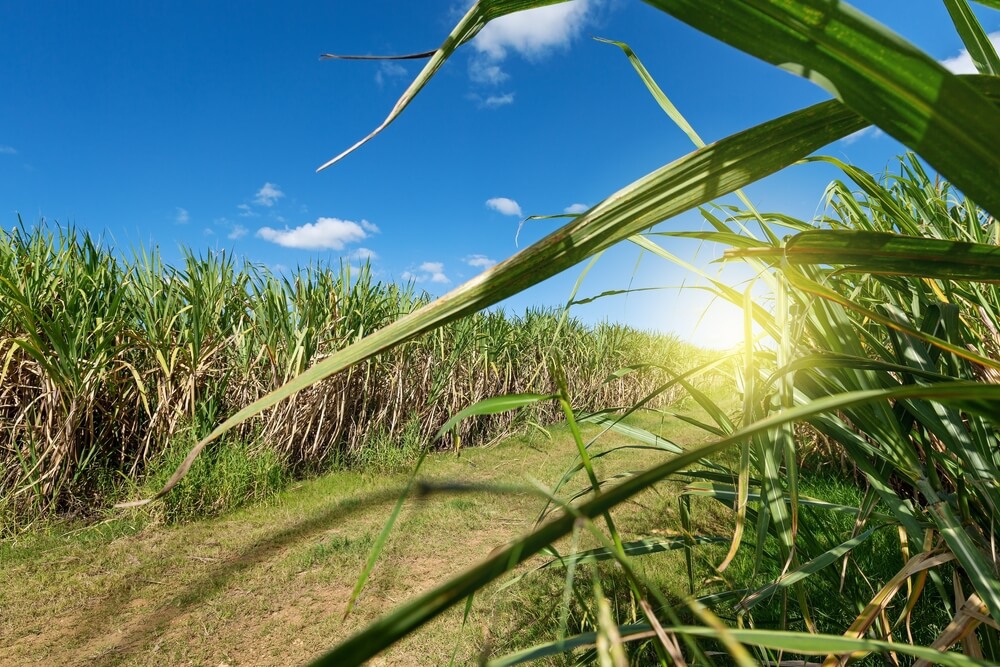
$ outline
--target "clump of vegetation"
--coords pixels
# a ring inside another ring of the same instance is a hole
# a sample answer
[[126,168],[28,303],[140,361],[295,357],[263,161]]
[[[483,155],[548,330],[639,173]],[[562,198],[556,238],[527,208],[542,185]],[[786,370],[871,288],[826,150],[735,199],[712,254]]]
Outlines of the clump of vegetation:
[[[172,522],[217,515],[252,502],[264,501],[285,487],[290,477],[290,472],[285,462],[273,448],[254,446],[239,441],[223,440],[194,465],[173,494],[163,502],[151,507],[150,511],[163,520]],[[173,443],[155,455],[148,463],[140,491],[146,494],[154,492],[163,485],[181,463],[195,440],[187,430],[180,433]]]
[[403,471],[411,467],[428,444],[424,439],[420,422],[411,419],[404,427],[397,437],[386,431],[376,431],[368,441],[361,447],[349,454],[348,465],[378,474],[394,473]]

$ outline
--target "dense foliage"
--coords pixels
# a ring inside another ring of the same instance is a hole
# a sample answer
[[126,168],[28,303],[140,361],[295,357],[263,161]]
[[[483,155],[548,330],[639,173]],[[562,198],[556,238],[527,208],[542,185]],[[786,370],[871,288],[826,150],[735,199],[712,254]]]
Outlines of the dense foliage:
[[[29,518],[34,510],[65,506],[74,499],[93,502],[121,472],[134,481],[175,442],[197,440],[227,415],[270,392],[321,359],[429,302],[410,285],[379,282],[369,268],[309,266],[282,276],[236,260],[224,251],[200,256],[187,252],[179,267],[167,266],[155,251],[121,257],[86,234],[44,226],[29,229],[22,226],[0,234],[0,502]],[[554,311],[531,310],[519,318],[498,310],[468,317],[316,384],[244,425],[232,435],[251,456],[264,450],[277,454],[284,465],[297,470],[366,462],[386,442],[426,443],[446,419],[472,399],[504,393],[529,391],[549,379],[538,371],[551,346],[557,345],[566,362],[566,372],[591,407],[635,400],[656,383],[656,372],[604,381],[628,360],[677,356],[679,341],[610,324],[587,327]],[[504,434],[518,418],[510,412],[463,422],[458,434],[464,444],[477,444]],[[559,413],[554,407],[538,407],[530,416],[543,423]]]

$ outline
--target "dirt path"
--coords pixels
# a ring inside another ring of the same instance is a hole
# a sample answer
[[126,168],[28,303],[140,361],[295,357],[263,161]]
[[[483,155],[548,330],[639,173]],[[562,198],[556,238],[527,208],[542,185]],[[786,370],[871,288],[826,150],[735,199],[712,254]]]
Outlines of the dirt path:
[[[177,526],[106,526],[39,541],[16,550],[0,570],[0,643],[3,665],[198,665],[231,667],[302,664],[401,602],[440,583],[530,527],[541,505],[535,497],[491,493],[442,495],[409,502],[354,611],[345,621],[343,614],[352,589],[405,475],[382,477],[337,473],[296,485],[266,505],[249,508],[218,519]],[[462,610],[456,608],[371,663],[377,665],[447,664],[455,647],[466,661],[487,647],[511,645],[510,634],[517,627],[519,644],[544,628],[552,603],[552,578],[539,577],[534,585],[511,588],[475,606],[469,625],[462,629]],[[552,485],[575,457],[575,445],[563,435],[551,441],[514,439],[492,448],[466,450],[460,458],[444,453],[428,458],[423,478],[523,484],[525,474]],[[626,510],[622,530],[637,536],[671,522],[672,499],[657,495],[655,504]],[[631,453],[626,457],[601,459],[605,475],[651,463],[664,455],[654,452]],[[674,562],[674,554],[665,554],[665,564]]]

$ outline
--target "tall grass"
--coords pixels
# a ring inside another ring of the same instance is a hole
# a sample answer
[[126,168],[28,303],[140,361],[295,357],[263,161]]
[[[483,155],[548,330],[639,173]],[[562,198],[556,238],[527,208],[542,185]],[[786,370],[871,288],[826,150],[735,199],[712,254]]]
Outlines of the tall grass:
[[[805,430],[779,429],[746,442],[743,468],[713,478],[694,476],[686,493],[738,504],[738,521],[753,525],[756,538],[753,574],[724,596],[735,606],[725,605],[719,614],[738,612],[745,622],[879,639],[920,636],[942,649],[975,632],[991,657],[1000,646],[995,628],[958,611],[964,604],[994,615],[998,585],[991,543],[996,515],[996,480],[1000,472],[995,397],[998,361],[996,290],[965,278],[1000,260],[995,220],[944,181],[931,179],[914,155],[906,155],[882,180],[833,159],[849,181],[834,180],[825,192],[829,214],[808,222],[773,214],[735,210],[727,220],[708,215],[717,230],[704,236],[729,246],[728,259],[746,262],[768,278],[772,310],[755,309],[754,317],[772,343],[749,348],[747,372],[742,381],[752,414],[743,416],[745,423],[792,406],[810,406],[830,396],[878,394],[914,387],[918,396],[844,406],[807,417]],[[832,456],[843,456],[867,490],[861,502],[851,508],[829,498],[807,499],[799,493],[807,474]],[[864,578],[873,576],[852,556],[881,534],[893,534],[892,565],[867,593]],[[776,232],[782,228],[798,232],[776,243],[746,239],[734,245],[731,226],[753,219]],[[939,401],[944,385],[980,391],[983,400]],[[851,515],[850,526],[834,530],[818,512]],[[926,624],[929,612],[941,612],[938,629],[928,637]],[[846,595],[817,597],[819,591],[845,587]],[[960,632],[952,635],[942,632],[952,616]],[[973,656],[981,649],[966,644]],[[771,563],[762,554],[771,548]]]
[[[0,497],[24,518],[42,510],[95,501],[120,474],[140,483],[150,460],[163,466],[178,443],[201,438],[228,414],[270,392],[315,363],[427,303],[429,297],[410,286],[378,281],[369,267],[309,265],[283,276],[235,259],[229,253],[185,254],[179,266],[168,266],[154,249],[122,257],[83,232],[46,226],[0,231]],[[537,372],[552,345],[562,350],[574,385],[587,389],[591,406],[632,401],[656,384],[657,372],[605,382],[608,374],[632,358],[679,358],[686,347],[676,340],[611,324],[588,327],[555,311],[533,309],[518,317],[494,310],[461,320],[315,385],[241,426],[233,436],[249,455],[275,455],[288,469],[303,470],[392,459],[391,449],[420,448],[451,414],[472,400],[496,394],[546,389],[550,378]],[[463,443],[478,444],[499,436],[519,421],[509,413],[464,422],[457,432]],[[530,417],[550,422],[559,410],[541,406]]]

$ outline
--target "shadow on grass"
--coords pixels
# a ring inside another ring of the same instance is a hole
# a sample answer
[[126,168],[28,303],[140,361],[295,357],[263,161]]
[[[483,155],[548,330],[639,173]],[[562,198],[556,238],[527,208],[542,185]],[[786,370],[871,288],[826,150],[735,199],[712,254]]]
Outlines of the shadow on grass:
[[[117,665],[159,635],[178,617],[224,590],[233,577],[261,563],[268,561],[284,548],[332,526],[365,509],[392,501],[399,496],[400,490],[396,489],[339,501],[333,506],[310,517],[297,522],[258,541],[247,549],[213,565],[199,577],[164,597],[163,601],[149,614],[128,624],[129,628],[109,647],[84,662],[87,664],[104,667]],[[127,582],[108,595],[107,601],[90,613],[91,622],[84,627],[72,638],[71,643],[78,646],[110,633],[115,621],[125,612],[131,596],[126,593],[132,582]]]
[[[214,565],[200,576],[165,598],[154,610],[140,618],[127,618],[129,628],[108,647],[85,659],[81,664],[110,667],[120,664],[165,631],[170,624],[191,609],[202,604],[223,590],[236,575],[271,559],[286,547],[327,529],[361,511],[396,500],[402,491],[401,487],[339,501],[333,506],[259,540],[247,549]],[[89,613],[91,621],[74,634],[69,643],[74,646],[82,646],[109,634],[114,625],[124,625],[120,619],[132,597],[127,594],[132,582],[126,582],[109,593],[104,603]],[[479,484],[443,483],[417,483],[411,495],[414,499],[424,499],[434,495],[450,495],[485,492],[522,493],[524,489]]]

